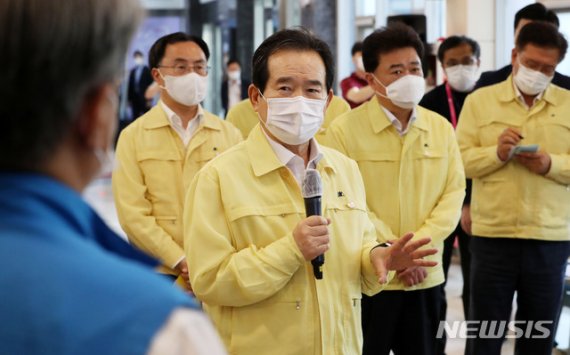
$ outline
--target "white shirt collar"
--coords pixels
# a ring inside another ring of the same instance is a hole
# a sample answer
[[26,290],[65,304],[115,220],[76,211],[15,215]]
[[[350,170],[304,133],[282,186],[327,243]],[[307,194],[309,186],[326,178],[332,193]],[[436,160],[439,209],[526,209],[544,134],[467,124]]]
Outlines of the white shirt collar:
[[163,102],[165,101],[160,100],[161,107],[162,107],[166,114],[170,125],[172,129],[176,132],[183,142],[185,147],[186,147],[194,134],[197,130],[201,122],[204,112],[202,107],[199,103],[195,118],[190,120],[186,128],[183,127],[181,118],[169,107]]
[[[512,82],[517,100],[522,103],[524,107],[529,111],[531,107],[528,106],[521,92],[518,88],[513,80]],[[545,91],[541,91],[533,100],[533,107],[543,96]]]
[[382,110],[383,110],[393,126],[394,126],[400,135],[401,136],[405,135],[408,131],[409,133],[410,128],[417,118],[417,113],[416,108],[415,106],[412,110],[411,115],[405,130],[402,129],[402,125],[400,121],[388,110],[385,107],[381,106]]
[[310,153],[308,166],[305,167],[303,158],[293,153],[278,142],[274,140],[267,134],[262,127],[262,130],[272,148],[280,162],[282,162],[293,174],[300,187],[301,185],[307,168],[311,168],[315,169],[319,161],[322,159],[323,155],[320,150],[319,144],[317,142],[314,137],[310,141]]

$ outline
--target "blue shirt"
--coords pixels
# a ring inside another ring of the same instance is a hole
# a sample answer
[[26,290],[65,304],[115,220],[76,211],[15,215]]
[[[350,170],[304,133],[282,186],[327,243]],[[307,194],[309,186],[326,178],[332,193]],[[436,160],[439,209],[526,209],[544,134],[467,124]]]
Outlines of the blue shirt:
[[192,300],[151,269],[155,261],[132,248],[111,231],[74,190],[52,179],[41,175],[0,173],[0,354],[145,354],[154,335],[163,325],[173,310],[180,307],[197,307]]

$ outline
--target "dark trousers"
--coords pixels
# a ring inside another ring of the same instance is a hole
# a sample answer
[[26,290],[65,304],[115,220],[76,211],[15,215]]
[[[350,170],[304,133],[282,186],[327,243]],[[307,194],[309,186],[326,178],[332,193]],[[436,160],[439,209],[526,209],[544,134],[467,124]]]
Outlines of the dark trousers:
[[440,287],[436,286],[425,290],[409,291],[383,291],[372,297],[363,296],[362,303],[362,321],[364,340],[363,355],[389,355],[391,350],[397,355],[430,355],[435,353],[435,339],[439,323],[439,312],[441,292]]
[[[521,321],[517,327],[523,329],[523,336],[515,341],[515,354],[551,355],[555,331],[554,326],[560,305],[566,264],[570,249],[570,242],[556,242],[507,238],[496,238],[474,237],[471,240],[471,299],[469,317],[472,321],[494,320],[508,322],[511,314],[511,308],[515,291],[517,292],[517,304],[516,321]],[[478,335],[482,334],[477,330],[475,338],[467,339],[466,355],[499,355],[503,341],[504,333],[492,339],[484,339]],[[537,327],[537,321],[547,321],[542,323]],[[540,328],[547,328],[546,332]]]
[[[449,237],[445,239],[442,257],[442,265],[445,277],[445,282],[440,286],[441,294],[440,321],[445,321],[447,313],[447,300],[445,291],[452,254],[455,237],[456,235],[459,243],[461,268],[463,279],[462,297],[464,314],[466,320],[469,308],[470,284],[470,268],[471,258],[469,248],[470,237],[461,227],[459,223],[456,228]],[[445,354],[446,339],[445,332],[442,338],[437,340],[436,349],[436,354],[440,355]]]

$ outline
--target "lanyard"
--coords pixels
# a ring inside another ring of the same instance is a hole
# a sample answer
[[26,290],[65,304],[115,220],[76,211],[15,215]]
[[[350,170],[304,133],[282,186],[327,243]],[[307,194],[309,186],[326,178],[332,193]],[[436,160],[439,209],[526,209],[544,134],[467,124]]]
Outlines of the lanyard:
[[451,122],[454,128],[455,129],[457,125],[457,117],[455,109],[455,107],[451,90],[450,86],[446,81],[445,86],[449,108],[451,118]]

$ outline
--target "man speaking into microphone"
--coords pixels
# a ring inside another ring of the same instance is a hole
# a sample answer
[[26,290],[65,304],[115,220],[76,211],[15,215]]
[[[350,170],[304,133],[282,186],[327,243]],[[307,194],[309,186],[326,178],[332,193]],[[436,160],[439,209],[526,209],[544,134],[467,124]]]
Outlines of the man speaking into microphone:
[[[338,152],[318,145],[314,137],[322,123],[325,110],[333,95],[333,58],[327,45],[304,29],[288,29],[277,32],[265,40],[255,52],[252,61],[252,83],[247,94],[261,121],[246,140],[214,159],[197,174],[188,190],[184,213],[184,245],[189,266],[190,279],[195,293],[212,319],[231,354],[360,354],[362,347],[360,301],[362,292],[371,295],[377,293],[392,275],[387,272],[414,266],[430,267],[437,263],[421,259],[435,253],[435,249],[419,249],[430,241],[428,237],[411,242],[412,234],[404,236],[388,247],[378,245],[375,229],[367,214],[364,186],[356,163]],[[321,211],[306,211],[301,187],[306,174],[310,181],[311,169],[317,170],[321,180],[320,189]],[[322,271],[322,279],[315,278],[311,261],[325,253],[327,261],[316,271]]]

